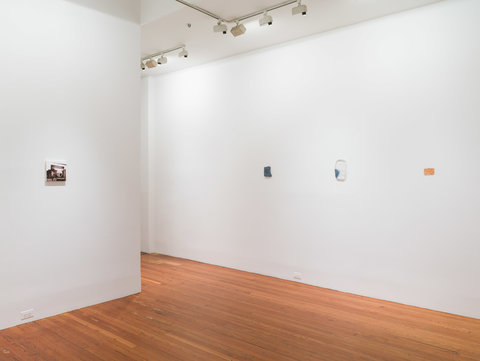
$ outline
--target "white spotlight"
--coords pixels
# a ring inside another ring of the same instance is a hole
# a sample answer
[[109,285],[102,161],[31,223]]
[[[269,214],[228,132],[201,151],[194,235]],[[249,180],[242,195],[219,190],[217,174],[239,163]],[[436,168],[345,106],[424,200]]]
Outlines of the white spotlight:
[[141,63],[141,68],[143,72],[146,68],[145,64],[142,60]]
[[265,12],[262,18],[259,19],[259,22],[260,26],[268,25],[272,25],[273,21],[272,16],[268,15],[267,12]]
[[157,66],[157,62],[153,59],[150,59],[146,61],[146,66],[149,68],[155,68]]
[[181,57],[187,58],[188,56],[188,52],[184,47],[183,49],[179,54],[178,56]]
[[232,28],[231,31],[232,35],[235,37],[242,35],[246,32],[246,28],[243,24],[239,24],[237,21],[237,25]]
[[215,33],[216,32],[222,32],[224,34],[228,33],[227,32],[227,26],[228,25],[224,24],[220,19],[217,24],[213,28]]
[[158,65],[166,64],[168,61],[167,57],[165,57],[162,53],[161,58],[160,56],[157,60]]
[[307,6],[301,4],[301,0],[298,0],[298,5],[292,9],[292,15],[296,15],[300,14],[304,16],[307,14]]

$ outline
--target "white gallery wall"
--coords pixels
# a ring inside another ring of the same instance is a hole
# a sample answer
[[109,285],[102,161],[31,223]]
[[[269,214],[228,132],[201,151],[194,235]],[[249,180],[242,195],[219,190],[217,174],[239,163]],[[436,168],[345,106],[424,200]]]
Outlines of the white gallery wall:
[[[0,39],[2,55],[0,61],[0,329],[21,323],[21,312],[33,309],[32,320],[139,292],[140,288],[140,189],[140,86],[138,56],[140,50],[139,7],[137,1],[83,0],[1,0],[0,5]],[[45,185],[45,160],[65,160],[68,164],[66,185],[50,186]]]
[[[148,154],[149,176],[147,184],[149,221],[144,224],[143,249],[288,279],[300,271],[303,282],[333,289],[480,318],[480,261],[480,169],[477,165],[480,158],[480,2],[476,0],[448,0],[440,3],[312,37],[280,46],[161,76],[144,79],[144,119],[149,132]],[[347,182],[341,183],[334,179],[334,164],[340,158],[348,162]],[[272,166],[272,179],[263,178],[263,166]],[[435,176],[423,176],[424,168],[436,168]]]

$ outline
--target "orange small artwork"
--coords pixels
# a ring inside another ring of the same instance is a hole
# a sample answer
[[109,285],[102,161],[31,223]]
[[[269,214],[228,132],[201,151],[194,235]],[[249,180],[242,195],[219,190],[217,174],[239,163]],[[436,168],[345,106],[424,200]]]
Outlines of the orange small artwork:
[[424,175],[427,176],[431,175],[435,175],[435,169],[433,168],[425,168],[424,171]]

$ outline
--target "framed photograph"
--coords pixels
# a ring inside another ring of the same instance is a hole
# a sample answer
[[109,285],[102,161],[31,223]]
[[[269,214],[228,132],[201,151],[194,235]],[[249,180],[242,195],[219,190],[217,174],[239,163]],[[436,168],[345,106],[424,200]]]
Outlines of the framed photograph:
[[46,182],[65,182],[67,178],[66,177],[67,175],[66,170],[67,166],[66,163],[57,161],[46,161]]

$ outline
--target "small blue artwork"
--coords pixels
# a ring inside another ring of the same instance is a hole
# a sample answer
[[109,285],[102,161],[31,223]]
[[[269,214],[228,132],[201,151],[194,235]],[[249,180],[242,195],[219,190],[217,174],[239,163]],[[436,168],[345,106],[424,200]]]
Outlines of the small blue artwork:
[[265,168],[264,166],[264,177],[270,178],[271,177],[272,177],[271,171],[271,167],[270,166],[266,166]]

